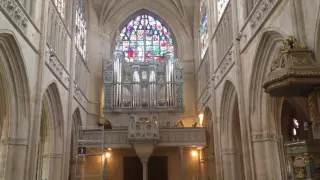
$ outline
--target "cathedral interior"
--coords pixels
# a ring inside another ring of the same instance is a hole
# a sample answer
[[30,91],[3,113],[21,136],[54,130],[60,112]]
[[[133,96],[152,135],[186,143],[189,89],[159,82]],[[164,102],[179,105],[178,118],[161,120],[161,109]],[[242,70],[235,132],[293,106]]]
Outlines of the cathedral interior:
[[320,0],[0,0],[0,180],[313,180],[320,179]]

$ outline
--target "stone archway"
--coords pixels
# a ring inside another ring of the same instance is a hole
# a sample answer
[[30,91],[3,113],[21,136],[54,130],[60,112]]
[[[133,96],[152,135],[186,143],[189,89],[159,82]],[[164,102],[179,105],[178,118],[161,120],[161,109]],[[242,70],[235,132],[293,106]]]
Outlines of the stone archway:
[[59,92],[56,83],[51,83],[48,87],[43,96],[42,105],[41,122],[40,127],[38,147],[38,151],[37,170],[36,179],[58,179],[62,178],[62,174],[63,162],[62,158],[63,150],[63,116],[62,107]]
[[205,127],[206,131],[206,137],[207,145],[206,147],[202,149],[201,158],[202,176],[204,180],[208,180],[210,179],[212,180],[216,178],[216,174],[215,159],[216,157],[214,151],[215,151],[214,146],[214,141],[213,124],[212,113],[210,108],[206,108],[204,112],[203,121],[203,127]]
[[[4,31],[6,32],[1,31],[0,34],[0,134],[0,179],[24,179],[26,170],[26,164],[28,145],[29,130],[30,110],[30,106],[29,101],[30,93],[27,74],[23,58],[21,53],[20,48],[14,35],[10,32]],[[19,160],[15,159],[19,157]]]
[[242,142],[240,122],[238,102],[237,92],[234,86],[230,81],[226,81],[222,97],[221,114],[221,153],[223,172],[223,179],[236,179],[243,180],[245,179],[243,166],[244,167],[243,159]]
[[283,42],[285,36],[273,29],[264,32],[261,37],[259,44],[254,57],[252,70],[250,75],[251,79],[250,80],[249,91],[246,97],[249,97],[249,112],[248,112],[251,129],[252,153],[255,166],[253,171],[257,179],[284,179],[284,171],[281,160],[282,158],[282,143],[280,123],[281,123],[281,109],[283,98],[272,97],[265,93],[263,88],[263,84],[271,69],[272,62]]
[[[78,153],[76,147],[77,147],[76,142],[77,144],[77,138],[80,126],[81,126],[81,117],[79,108],[77,108],[74,112],[72,116],[73,119],[72,120],[71,138],[70,159],[69,171],[69,175],[68,179],[70,180],[74,180],[76,179],[75,177],[77,172],[80,172],[81,165],[82,163],[82,158],[76,159],[77,158],[76,154]],[[77,160],[77,164],[76,162]]]

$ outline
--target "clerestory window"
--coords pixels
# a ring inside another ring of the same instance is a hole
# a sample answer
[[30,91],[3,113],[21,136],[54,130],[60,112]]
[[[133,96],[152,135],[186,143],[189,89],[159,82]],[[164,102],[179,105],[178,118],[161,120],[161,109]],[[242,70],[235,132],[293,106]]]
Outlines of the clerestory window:
[[85,0],[78,0],[78,2],[76,12],[76,47],[79,52],[84,59],[86,55],[86,46],[87,30],[86,19],[85,4]]
[[207,7],[205,1],[206,0],[202,0],[200,3],[200,18],[201,16],[200,23],[200,55],[202,60],[204,56],[208,47],[209,42],[208,37],[208,24]]

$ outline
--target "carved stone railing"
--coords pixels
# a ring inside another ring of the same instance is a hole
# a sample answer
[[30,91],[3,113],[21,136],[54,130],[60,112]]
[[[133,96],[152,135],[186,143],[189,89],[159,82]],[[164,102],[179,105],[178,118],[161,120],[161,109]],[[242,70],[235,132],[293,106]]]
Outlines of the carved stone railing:
[[21,7],[13,0],[0,0],[0,6],[2,10],[7,13],[8,16],[10,17],[23,33],[26,33],[28,24],[29,24],[29,21],[25,14],[23,12]]
[[[35,52],[38,52],[39,48],[38,46],[40,41],[40,32],[38,28],[33,21],[26,10],[19,1],[15,0],[0,0],[0,13],[2,12],[3,14],[14,27],[26,41],[31,47]],[[4,21],[0,23],[6,28],[10,26]]]
[[216,56],[218,64],[220,63],[227,52],[232,43],[233,35],[233,25],[231,3],[229,2],[218,24],[213,36],[214,41],[216,45]]
[[273,11],[282,0],[261,0],[254,8],[250,14],[250,15],[241,29],[240,28],[239,38],[241,38],[240,45],[241,52],[243,52],[250,43],[257,33],[260,28],[261,30],[261,28]]
[[[80,138],[79,143],[80,144],[85,144],[86,146],[93,147],[100,147],[102,144],[104,147],[113,148],[130,148],[131,146],[128,142],[128,130],[126,129],[111,129],[109,130],[105,130],[104,132],[104,136],[105,137],[101,138],[101,131],[99,130],[84,130],[82,138]],[[104,140],[103,141],[103,142],[100,141]]]
[[221,62],[215,72],[215,82],[214,87],[218,87],[231,68],[232,68],[235,62],[232,55],[233,51],[233,44],[231,44],[231,45],[227,51],[227,52],[223,58]]
[[65,88],[68,89],[69,87],[69,75],[67,71],[57,57],[51,54],[49,48],[47,48],[46,52],[47,58],[45,58],[46,62],[45,60],[46,65],[56,77]]
[[[157,145],[163,147],[195,146],[201,147],[206,146],[205,128],[160,128],[159,133],[160,133],[159,140]],[[112,129],[110,130],[105,130],[104,133],[103,146],[107,148],[130,148],[132,147],[128,139],[128,129]],[[84,130],[83,135],[80,142],[85,145],[91,147],[98,147],[102,145],[101,138],[101,131]]]
[[158,146],[165,147],[169,147],[188,146],[196,146],[201,147],[206,146],[206,142],[205,129],[203,128],[163,128],[165,129],[160,129],[160,137],[159,141]]
[[74,88],[73,86],[74,93],[74,97],[83,108],[85,109],[88,107],[86,107],[88,102],[88,98],[87,100],[86,96],[79,87],[75,81],[74,84]]
[[199,99],[198,100],[198,107],[196,108],[200,109],[206,105],[209,100],[211,96],[212,88],[212,84],[210,80],[207,83],[207,85],[201,95]]

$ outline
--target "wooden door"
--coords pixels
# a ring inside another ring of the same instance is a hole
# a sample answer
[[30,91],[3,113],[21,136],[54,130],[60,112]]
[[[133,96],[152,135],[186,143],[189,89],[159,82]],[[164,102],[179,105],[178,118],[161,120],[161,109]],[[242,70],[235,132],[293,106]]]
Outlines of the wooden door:
[[153,156],[149,158],[148,165],[148,180],[168,180],[168,161],[166,156]]
[[140,157],[124,157],[123,162],[124,167],[123,172],[123,180],[143,180],[143,179],[142,172],[143,174],[142,164],[139,158]]

